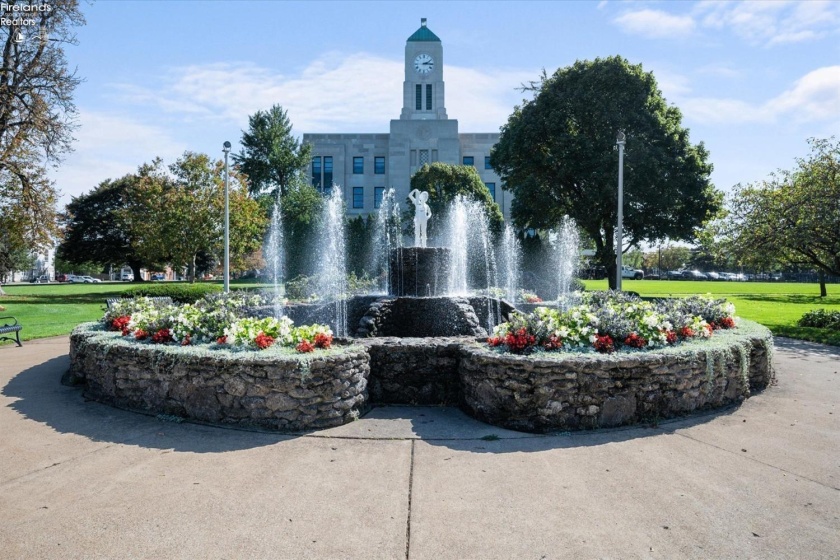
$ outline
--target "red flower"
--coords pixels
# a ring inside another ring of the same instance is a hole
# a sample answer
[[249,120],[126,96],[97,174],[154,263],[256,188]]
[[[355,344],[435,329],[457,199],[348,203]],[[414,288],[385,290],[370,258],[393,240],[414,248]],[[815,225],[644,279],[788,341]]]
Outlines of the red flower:
[[122,334],[122,336],[127,336],[131,333],[130,332],[128,328],[123,328],[121,332]]
[[689,327],[681,327],[678,332],[678,336],[681,338],[690,338],[695,336],[695,332]]
[[121,331],[125,332],[131,319],[131,316],[121,316],[112,320],[110,325],[112,330],[117,331]]
[[672,330],[667,330],[669,331],[665,331],[666,340],[667,344],[675,344],[677,341],[677,334]]
[[136,340],[144,340],[149,337],[149,333],[148,332],[142,329],[137,329],[134,334]]
[[487,343],[492,347],[497,347],[503,344],[503,340],[501,337],[495,336],[494,337],[490,337],[487,339]]
[[172,342],[174,340],[169,330],[170,329],[159,329],[152,337],[152,342],[156,344],[160,344]]
[[254,342],[258,348],[262,350],[267,348],[271,346],[275,342],[274,338],[270,336],[265,334],[264,332],[260,332],[255,338]]
[[216,343],[220,345],[227,344],[227,336],[222,336],[217,338]]
[[543,347],[547,350],[557,350],[562,347],[563,341],[560,337],[552,334],[543,344]]
[[314,351],[315,347],[307,340],[303,340],[296,346],[296,350],[301,353],[306,353]]
[[647,340],[640,336],[634,332],[629,335],[624,341],[625,345],[635,348],[644,348],[647,344]]
[[596,339],[593,345],[596,351],[603,353],[612,353],[615,349],[613,339],[608,335],[596,335]]
[[731,317],[724,317],[716,322],[715,327],[722,329],[730,329],[735,328],[735,320]]
[[183,346],[186,346],[191,344],[191,338],[189,334],[187,334],[181,342],[182,347]]
[[512,353],[523,353],[527,349],[535,345],[536,343],[536,338],[534,335],[528,334],[524,327],[519,329],[516,333],[508,333],[505,337],[504,342]]
[[534,295],[532,296],[527,296],[525,299],[527,303],[539,303],[543,301],[539,296]]
[[330,348],[332,341],[333,336],[323,333],[317,333],[314,338],[314,343],[315,347],[326,349]]

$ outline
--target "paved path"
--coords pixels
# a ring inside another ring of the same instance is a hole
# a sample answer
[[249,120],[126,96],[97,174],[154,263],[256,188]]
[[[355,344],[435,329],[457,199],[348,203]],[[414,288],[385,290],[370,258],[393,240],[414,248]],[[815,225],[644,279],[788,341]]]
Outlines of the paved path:
[[354,424],[299,437],[173,423],[84,401],[80,390],[61,386],[58,379],[68,366],[67,337],[26,342],[24,348],[0,347],[0,558],[185,558],[544,559],[571,558],[840,558],[840,349],[784,340],[777,341],[778,385],[725,412],[640,428],[547,436],[529,436],[484,425],[451,408],[380,407]]

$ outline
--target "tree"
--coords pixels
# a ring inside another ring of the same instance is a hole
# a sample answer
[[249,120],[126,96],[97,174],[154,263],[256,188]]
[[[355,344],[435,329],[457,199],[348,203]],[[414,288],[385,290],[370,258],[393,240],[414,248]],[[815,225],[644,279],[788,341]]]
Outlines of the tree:
[[249,117],[249,130],[244,132],[241,140],[242,150],[233,156],[234,161],[248,178],[250,193],[256,195],[265,192],[283,195],[293,184],[300,180],[311,160],[311,145],[301,143],[292,135],[292,126],[286,111],[279,105],[275,105],[266,111],[258,111]]
[[324,202],[323,196],[313,187],[305,182],[298,181],[293,183],[283,196],[281,208],[286,252],[286,278],[292,278],[310,273],[313,268],[317,245],[320,240],[316,238],[315,227],[322,210]]
[[147,225],[136,220],[137,216],[145,207],[140,182],[149,180],[149,173],[153,168],[147,166],[140,169],[137,174],[130,174],[116,180],[106,179],[90,192],[73,198],[62,216],[64,238],[57,251],[57,258],[65,261],[69,264],[79,266],[89,262],[97,263],[102,266],[126,264],[132,268],[135,282],[142,282],[140,268],[153,266],[154,262],[145,255],[139,242],[144,236]]
[[[460,195],[481,202],[489,219],[493,230],[499,232],[504,220],[501,210],[474,167],[466,165],[454,165],[437,162],[430,164],[425,164],[411,177],[410,188],[429,192],[428,204],[432,212],[430,231],[441,232],[440,224],[450,202]],[[413,225],[413,204],[408,202],[412,218],[403,221]]]
[[[8,17],[25,15],[25,19],[32,20],[32,25],[20,26],[0,25],[0,41],[3,45],[0,73],[0,203],[10,211],[4,213],[4,225],[19,237],[17,242],[27,244],[30,250],[50,245],[56,232],[56,191],[46,176],[45,165],[57,163],[70,148],[76,110],[72,98],[73,91],[81,80],[68,70],[63,50],[64,45],[77,43],[71,28],[85,23],[76,0],[52,0],[47,11],[8,11],[3,15]],[[9,0],[4,4],[23,8],[45,4],[33,0]]]
[[767,180],[754,185],[736,185],[729,206],[730,212],[723,226],[728,248],[745,264],[762,264],[768,260],[777,260],[790,265],[807,265],[817,269],[821,276],[821,297],[827,296],[824,274],[840,275],[840,182],[840,143],[833,137],[829,139],[810,139],[811,154],[806,159],[797,159],[797,167],[791,171],[779,171]]
[[[174,267],[188,267],[190,281],[194,283],[196,274],[196,260],[201,251],[223,256],[224,206],[224,165],[222,161],[213,161],[206,154],[186,153],[169,167],[174,179],[171,187],[164,192],[161,201],[159,231],[161,242],[161,255],[166,254],[166,259]],[[242,177],[234,170],[230,175],[230,249],[232,254],[244,255],[259,249],[267,221],[257,202],[247,197],[247,186]]]
[[710,183],[711,165],[707,163],[708,154],[703,144],[691,145],[687,129],[681,127],[681,112],[663,98],[653,75],[619,56],[575,63],[523,88],[536,94],[516,108],[502,129],[500,140],[491,153],[491,164],[513,195],[512,215],[517,225],[524,228],[552,229],[567,215],[574,219],[582,231],[595,241],[596,259],[609,270],[610,286],[614,288],[616,263],[615,231],[617,219],[617,180],[618,156],[615,143],[617,131],[623,131],[627,136],[624,176],[624,251],[644,240],[651,242],[663,239],[692,240],[699,226],[716,212],[721,203],[721,196]]

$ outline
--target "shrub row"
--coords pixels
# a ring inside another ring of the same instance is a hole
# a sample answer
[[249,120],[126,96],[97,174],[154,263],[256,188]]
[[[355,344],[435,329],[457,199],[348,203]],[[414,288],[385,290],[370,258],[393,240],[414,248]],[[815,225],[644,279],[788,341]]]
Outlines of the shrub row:
[[208,295],[222,292],[221,285],[200,283],[196,284],[180,283],[161,283],[159,284],[150,284],[131,287],[123,292],[122,297],[126,298],[147,297],[169,297],[176,303],[184,304],[188,303],[192,304],[196,302],[200,299]]

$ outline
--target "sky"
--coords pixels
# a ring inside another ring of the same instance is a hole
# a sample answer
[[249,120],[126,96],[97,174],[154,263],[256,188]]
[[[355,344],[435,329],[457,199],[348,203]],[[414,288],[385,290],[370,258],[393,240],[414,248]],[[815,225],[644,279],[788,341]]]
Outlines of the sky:
[[715,187],[728,192],[734,184],[760,181],[777,169],[789,169],[808,152],[807,138],[840,135],[840,2],[707,2],[602,2],[453,1],[445,2],[309,2],[271,1],[101,0],[80,5],[88,24],[77,29],[78,45],[66,47],[67,61],[85,81],[75,91],[78,114],[75,149],[52,175],[65,203],[107,179],[122,176],[158,156],[171,163],[187,150],[223,158],[222,143],[230,140],[236,152],[249,115],[278,103],[287,110],[296,134],[338,132],[388,132],[390,119],[400,118],[405,41],[426,17],[429,28],[443,41],[447,115],[459,121],[460,132],[497,132],[517,105],[532,95],[518,90],[518,86],[581,60],[618,55],[653,72],[667,101],[681,110],[693,144],[703,142],[710,153]]

